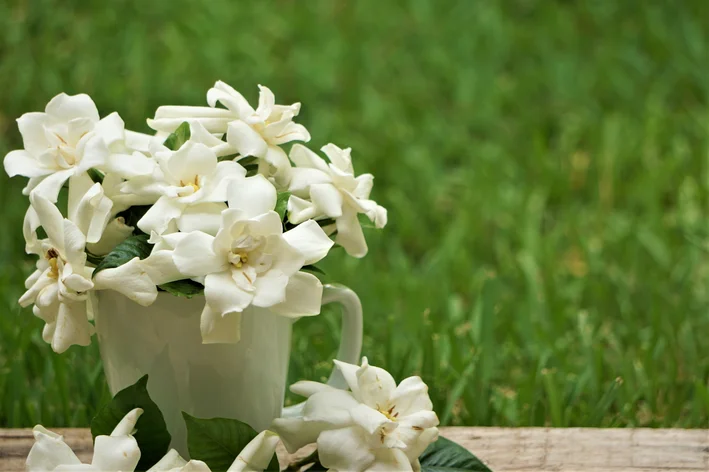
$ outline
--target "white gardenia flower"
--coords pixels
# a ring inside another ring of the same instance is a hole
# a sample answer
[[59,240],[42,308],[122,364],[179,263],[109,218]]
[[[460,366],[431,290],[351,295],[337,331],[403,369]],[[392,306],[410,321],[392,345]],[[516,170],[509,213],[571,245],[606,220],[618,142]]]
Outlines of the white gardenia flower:
[[[247,444],[227,470],[226,472],[262,472],[267,468],[274,455],[279,438],[276,434],[270,431],[263,431]],[[212,472],[206,463],[199,460],[191,460],[187,463],[176,451],[172,450],[156,464],[147,471],[150,472]]]
[[[31,179],[23,192],[27,194],[34,189],[52,202],[56,202],[60,189],[71,177],[83,174],[90,168],[128,170],[143,166],[146,158],[139,153],[132,155],[126,144],[126,134],[123,121],[116,112],[101,119],[94,103],[88,95],[80,94],[72,96],[62,93],[53,98],[47,105],[44,112],[26,113],[16,121],[23,138],[24,149],[12,151],[4,157],[4,167],[9,176],[21,175]],[[140,133],[131,133],[128,142],[138,145],[141,141]]]
[[[122,192],[157,199],[153,205],[137,224],[140,229],[147,233],[155,232],[159,234],[178,229],[183,232],[198,230],[214,233],[219,228],[221,210],[226,209],[227,187],[231,180],[245,178],[246,170],[235,162],[229,161],[219,162],[214,152],[208,146],[189,140],[178,151],[171,151],[165,147],[153,154],[158,164],[152,175],[136,177],[125,182],[121,188]],[[174,220],[174,228],[170,226]]]
[[284,233],[281,219],[274,209],[277,198],[276,189],[261,174],[231,183],[228,190],[229,209],[222,212],[222,223],[215,237],[196,230],[177,241],[173,256],[175,266],[186,277],[204,279],[206,303],[202,316],[202,334],[204,342],[238,342],[239,314],[249,307],[266,308],[285,316],[303,316],[319,314],[323,287],[315,275],[299,271],[303,266],[315,263],[325,257],[333,243],[315,221],[308,221]]
[[[148,120],[149,126],[159,132],[166,133],[172,132],[182,123],[186,121],[193,126],[196,121],[202,128],[219,140],[226,132],[228,147],[221,146],[218,155],[237,153],[242,157],[253,156],[260,159],[259,172],[274,179],[278,186],[286,186],[290,175],[290,164],[285,153],[279,146],[292,141],[310,141],[310,135],[305,127],[292,121],[300,110],[300,103],[285,106],[275,104],[275,97],[271,90],[259,84],[260,91],[258,108],[254,109],[242,95],[226,83],[219,81],[208,91],[207,100],[210,107],[170,106],[159,107],[153,120]],[[217,102],[227,108],[216,108]]]
[[329,164],[305,146],[296,143],[291,150],[290,158],[297,166],[291,170],[292,175],[289,189],[293,194],[288,202],[289,221],[296,224],[311,218],[331,218],[335,220],[337,233],[335,241],[346,249],[347,253],[355,257],[363,257],[368,250],[365,238],[357,214],[364,213],[379,229],[387,224],[387,211],[369,198],[373,183],[373,175],[365,174],[355,177],[350,154],[352,149],[341,149],[333,144],[325,145],[322,150],[330,160]]
[[341,362],[335,361],[350,388],[350,392],[339,390],[325,384],[307,381],[295,383],[291,388],[292,392],[308,397],[301,417],[276,419],[271,428],[278,433],[289,451],[293,452],[310,443],[316,442],[320,460],[323,465],[333,471],[420,470],[418,458],[430,443],[438,438],[438,418],[432,410],[432,404],[428,395],[428,388],[419,377],[409,377],[398,385],[386,370],[369,365],[365,356],[361,367]]
[[[24,307],[34,304],[33,313],[44,321],[43,338],[55,352],[62,353],[73,344],[87,346],[94,331],[91,320],[90,292],[94,290],[113,289],[144,305],[150,305],[157,297],[157,289],[147,273],[142,261],[136,258],[119,267],[101,271],[92,280],[93,268],[87,265],[86,244],[87,240],[85,232],[94,234],[94,240],[101,237],[110,206],[97,189],[100,184],[93,184],[82,194],[72,196],[70,191],[69,212],[74,221],[63,217],[57,207],[46,198],[35,192],[30,193],[31,206],[26,215],[23,230],[26,241],[26,252],[40,256],[35,271],[25,282],[26,291],[19,300],[19,304]],[[37,235],[37,229],[41,226],[48,237],[40,240]]]
[[[20,305],[24,307],[34,304],[33,313],[46,322],[43,332],[43,339],[51,345],[54,351],[61,353],[73,344],[88,345],[94,330],[88,320],[87,309],[88,291],[94,287],[91,277],[92,269],[86,266],[86,255],[84,251],[86,240],[85,236],[75,223],[63,217],[57,208],[46,198],[33,192],[30,196],[31,206],[25,220],[25,234],[28,252],[41,256],[36,265],[37,269],[27,280],[25,284],[27,290],[19,300]],[[37,239],[36,230],[40,225],[48,236],[42,240]]]
[[94,452],[91,464],[82,464],[78,457],[64,441],[62,436],[47,430],[41,425],[36,426],[33,430],[35,442],[29,453],[26,462],[26,471],[31,472],[50,472],[54,471],[71,472],[75,471],[108,472],[133,472],[140,459],[141,455],[137,442],[132,435],[137,421],[144,411],[140,408],[136,408],[128,413],[113,430],[110,436],[101,435],[96,437],[94,445]]

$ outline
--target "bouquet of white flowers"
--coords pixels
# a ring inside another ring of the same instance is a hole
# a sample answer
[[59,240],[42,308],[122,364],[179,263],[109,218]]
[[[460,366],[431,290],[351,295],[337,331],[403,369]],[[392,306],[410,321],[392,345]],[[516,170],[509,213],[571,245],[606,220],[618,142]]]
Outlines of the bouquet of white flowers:
[[371,173],[355,176],[349,150],[330,143],[322,148],[324,158],[301,144],[294,144],[287,155],[282,146],[293,141],[309,142],[310,135],[304,126],[293,121],[300,111],[300,104],[276,105],[273,93],[261,85],[258,107],[254,109],[240,93],[221,81],[207,92],[208,107],[162,106],[147,123],[157,133],[151,136],[127,130],[117,112],[102,118],[88,95],[58,95],[47,104],[45,112],[28,113],[17,119],[25,149],[12,151],[3,159],[7,174],[30,178],[24,192],[31,202],[23,227],[27,253],[38,255],[37,269],[26,281],[27,292],[19,299],[22,306],[34,305],[32,312],[46,322],[42,337],[59,353],[74,344],[88,345],[92,334],[95,290],[113,289],[145,307],[154,302],[160,290],[183,296],[205,293],[201,325],[203,342],[237,342],[239,314],[250,306],[265,307],[284,316],[297,317],[318,314],[323,290],[313,265],[324,258],[335,243],[343,247],[348,254],[360,258],[368,252],[360,221],[361,213],[379,229],[387,224],[387,211],[369,198],[373,182]]

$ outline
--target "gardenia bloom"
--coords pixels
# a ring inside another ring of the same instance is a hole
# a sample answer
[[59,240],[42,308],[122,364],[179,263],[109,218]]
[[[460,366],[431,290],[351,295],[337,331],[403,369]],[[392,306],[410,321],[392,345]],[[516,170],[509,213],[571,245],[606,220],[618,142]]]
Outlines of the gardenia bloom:
[[227,187],[231,180],[245,178],[246,170],[235,162],[229,161],[219,162],[214,152],[208,146],[189,140],[178,150],[173,152],[164,147],[161,151],[155,153],[155,158],[158,164],[153,175],[136,177],[127,181],[122,187],[122,191],[131,194],[147,196],[154,196],[157,200],[137,224],[140,229],[148,234],[154,231],[160,235],[168,230],[172,221],[176,222],[176,228],[183,232],[198,230],[214,233],[219,227],[221,210],[226,209]]
[[312,218],[331,218],[335,220],[337,233],[335,241],[346,249],[347,253],[355,257],[363,257],[368,250],[365,238],[357,214],[364,213],[379,229],[387,224],[387,211],[369,198],[373,183],[373,176],[365,173],[355,178],[350,154],[352,149],[341,149],[333,144],[325,145],[322,150],[330,160],[329,164],[305,146],[297,144],[291,149],[290,158],[297,166],[291,170],[292,175],[289,189],[293,194],[288,202],[289,220],[293,225]]
[[[263,431],[250,441],[238,455],[226,472],[262,472],[267,468],[274,455],[279,438],[276,434],[270,431]],[[199,460],[191,460],[187,463],[176,451],[172,450],[154,466],[147,471],[150,472],[212,472],[206,463]]]
[[[75,223],[63,218],[58,209],[47,199],[33,192],[30,196],[32,206],[25,220],[26,245],[28,252],[41,256],[36,265],[37,269],[25,282],[26,291],[19,301],[20,305],[24,307],[34,303],[34,314],[45,321],[43,339],[50,344],[55,352],[62,353],[72,344],[88,345],[94,328],[88,321],[87,310],[88,291],[94,287],[91,277],[92,269],[86,266],[86,255],[84,251],[86,240],[85,236]],[[47,235],[47,239],[39,240],[35,232],[40,225]]]
[[[87,266],[86,243],[86,233],[93,234],[93,239],[100,238],[109,207],[102,197],[99,184],[94,184],[82,195],[70,196],[69,213],[73,220],[65,219],[55,205],[46,198],[34,192],[30,194],[31,206],[26,215],[23,230],[26,242],[26,252],[40,256],[35,271],[25,282],[26,291],[18,302],[24,307],[34,304],[33,313],[44,321],[43,338],[55,352],[62,353],[72,345],[88,345],[94,329],[90,322],[91,312],[89,303],[90,290],[113,289],[144,305],[150,305],[157,296],[157,289],[144,269],[140,260],[136,258],[117,268],[103,270],[92,279],[93,268]],[[37,237],[37,229],[41,226],[48,237],[41,240]]]
[[29,453],[26,462],[26,471],[31,472],[50,472],[55,471],[70,472],[75,471],[114,472],[133,472],[140,459],[141,455],[137,442],[132,435],[137,421],[144,411],[140,408],[136,408],[128,413],[118,424],[109,436],[102,435],[95,438],[93,458],[91,464],[82,464],[78,457],[64,441],[62,436],[47,430],[41,425],[36,426],[33,430],[35,442]]
[[[106,170],[114,169],[127,171],[144,166],[146,157],[139,153],[129,154],[130,150],[126,147],[124,123],[116,112],[101,119],[94,103],[88,95],[82,94],[72,96],[62,93],[53,98],[47,105],[44,112],[26,113],[16,121],[23,138],[24,149],[10,152],[4,157],[4,167],[9,176],[22,175],[30,179],[23,193],[27,194],[34,189],[52,202],[56,202],[61,187],[73,176],[81,175],[91,168]],[[131,133],[129,142],[140,143],[139,133]]]
[[[226,83],[219,81],[207,92],[208,107],[174,106],[159,107],[153,120],[148,120],[149,126],[157,131],[165,133],[173,132],[182,123],[186,121],[193,125],[196,121],[208,132],[216,135],[218,140],[226,132],[229,148],[219,148],[224,155],[238,152],[242,157],[253,156],[260,159],[259,172],[274,179],[278,186],[286,186],[289,178],[290,163],[285,153],[279,146],[286,143],[297,140],[306,142],[310,140],[310,135],[305,127],[292,121],[300,110],[300,103],[285,106],[275,104],[275,96],[269,88],[259,85],[260,92],[258,108],[254,109],[242,95]],[[221,103],[226,109],[216,107],[217,102]]]
[[430,443],[438,438],[438,418],[432,410],[432,404],[428,395],[428,388],[419,377],[409,377],[397,385],[388,371],[369,365],[365,356],[361,367],[341,362],[335,361],[350,388],[350,393],[327,385],[308,381],[298,382],[291,387],[292,392],[308,397],[301,417],[276,419],[271,428],[278,433],[289,451],[293,452],[310,443],[316,442],[320,461],[327,468],[334,471],[420,470],[418,458]]
[[325,256],[333,244],[316,222],[308,221],[284,233],[281,219],[274,209],[278,195],[272,184],[259,174],[231,184],[228,190],[229,209],[222,212],[222,223],[215,237],[196,230],[177,241],[173,256],[175,266],[185,277],[196,278],[204,277],[206,304],[201,318],[203,342],[238,342],[239,314],[252,305],[287,316],[315,315],[319,313],[323,287],[315,275],[299,271],[303,266],[317,262]]

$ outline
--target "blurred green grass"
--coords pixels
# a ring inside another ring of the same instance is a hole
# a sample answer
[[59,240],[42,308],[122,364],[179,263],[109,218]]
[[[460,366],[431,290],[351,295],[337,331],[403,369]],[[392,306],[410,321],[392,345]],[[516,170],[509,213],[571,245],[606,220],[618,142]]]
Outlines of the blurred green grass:
[[[116,109],[132,129],[148,131],[144,120],[161,104],[204,104],[206,91],[216,79],[224,80],[255,101],[258,82],[270,86],[281,103],[303,102],[300,120],[312,131],[314,149],[328,142],[354,147],[355,170],[376,175],[374,198],[389,209],[389,226],[381,232],[369,231],[370,254],[356,261],[337,251],[324,266],[330,280],[350,285],[364,301],[366,334],[364,353],[400,378],[419,373],[430,386],[436,410],[444,423],[472,425],[632,426],[708,427],[709,415],[709,256],[701,241],[709,239],[709,5],[704,1],[415,1],[201,2],[10,0],[0,4],[0,155],[22,144],[13,120],[24,112],[40,110],[58,92],[91,94],[104,115]],[[24,182],[1,175],[0,192],[0,427],[85,425],[107,393],[96,344],[54,356],[40,338],[41,321],[15,303],[34,262],[23,254],[21,221],[28,202],[19,194]],[[326,377],[336,348],[337,316],[329,313],[296,324],[290,379]]]

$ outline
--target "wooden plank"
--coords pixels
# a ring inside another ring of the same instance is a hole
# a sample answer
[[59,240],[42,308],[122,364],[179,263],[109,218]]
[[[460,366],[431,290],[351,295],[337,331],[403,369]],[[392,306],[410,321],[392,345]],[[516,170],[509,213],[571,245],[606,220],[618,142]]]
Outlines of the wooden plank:
[[[495,471],[519,471],[618,472],[622,471],[643,472],[675,471],[680,472],[709,471],[709,430],[651,429],[603,429],[581,428],[554,429],[550,428],[481,428],[451,427],[442,429],[442,434],[471,450]],[[33,442],[31,429],[0,429],[0,471],[23,471],[26,456]],[[84,462],[91,462],[91,437],[88,429],[56,429]]]

